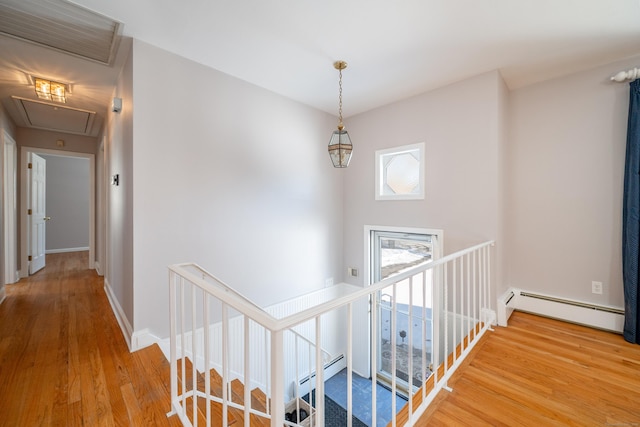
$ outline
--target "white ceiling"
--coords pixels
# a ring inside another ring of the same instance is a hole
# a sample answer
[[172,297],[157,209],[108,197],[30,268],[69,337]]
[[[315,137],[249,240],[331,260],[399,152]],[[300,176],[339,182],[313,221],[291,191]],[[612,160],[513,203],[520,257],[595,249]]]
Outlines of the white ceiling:
[[[509,88],[513,89],[640,54],[640,0],[263,0],[73,0],[77,4],[124,23],[123,35],[139,39],[335,115],[337,111],[337,72],[331,64],[336,60],[345,60],[350,64],[343,74],[345,117],[353,115],[488,71],[499,69]],[[14,40],[0,35],[0,95],[5,106],[7,95],[27,96],[17,92],[17,75],[29,71],[74,84],[73,107],[93,110],[97,108],[80,103],[93,101],[106,110],[122,58],[109,67],[59,53],[40,54],[42,48],[30,45],[28,49]]]

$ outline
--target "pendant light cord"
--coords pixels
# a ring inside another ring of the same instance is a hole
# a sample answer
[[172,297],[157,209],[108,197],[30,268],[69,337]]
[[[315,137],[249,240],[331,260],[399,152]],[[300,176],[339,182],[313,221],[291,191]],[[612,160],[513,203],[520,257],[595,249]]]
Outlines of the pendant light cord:
[[344,126],[343,127],[342,116],[342,69],[339,69],[339,122],[338,126],[339,130],[342,130]]

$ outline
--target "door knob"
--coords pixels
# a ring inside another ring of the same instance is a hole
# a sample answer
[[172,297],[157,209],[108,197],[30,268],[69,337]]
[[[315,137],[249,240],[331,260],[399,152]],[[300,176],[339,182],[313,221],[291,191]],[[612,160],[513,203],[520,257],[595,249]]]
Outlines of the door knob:
[[51,220],[51,217],[47,216],[43,218],[45,220],[43,221],[47,221]]

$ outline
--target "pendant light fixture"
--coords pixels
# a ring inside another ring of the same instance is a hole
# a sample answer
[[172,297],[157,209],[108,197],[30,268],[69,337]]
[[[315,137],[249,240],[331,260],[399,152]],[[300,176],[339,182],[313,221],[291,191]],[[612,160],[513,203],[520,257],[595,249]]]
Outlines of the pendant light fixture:
[[333,133],[329,142],[328,150],[334,167],[339,168],[346,168],[349,164],[352,153],[352,144],[349,136],[343,125],[342,118],[342,70],[347,67],[347,63],[344,61],[336,61],[333,65],[339,72],[339,120],[337,128]]

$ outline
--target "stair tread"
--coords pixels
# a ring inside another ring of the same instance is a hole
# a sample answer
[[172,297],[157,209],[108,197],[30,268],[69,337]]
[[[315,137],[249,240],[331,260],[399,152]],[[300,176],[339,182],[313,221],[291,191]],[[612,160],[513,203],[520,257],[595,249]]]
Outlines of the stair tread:
[[[229,394],[226,398],[231,402],[240,405],[244,405],[244,384],[238,379],[234,379],[229,384]],[[210,394],[215,397],[222,398],[223,390],[223,378],[215,369],[211,369],[209,374]],[[267,403],[266,394],[258,388],[254,388],[251,392],[251,409],[266,413]],[[242,426],[244,422],[244,410],[232,407],[227,407],[227,416],[228,426]],[[211,414],[212,426],[222,426],[223,404],[211,400]],[[184,386],[187,391],[193,390],[193,363],[186,357],[184,362],[185,370]],[[198,424],[206,425],[206,398],[197,398],[197,406]],[[250,426],[266,427],[270,426],[270,419],[254,414],[250,414]],[[204,392],[206,385],[206,373],[196,372],[196,386],[198,391]],[[180,394],[183,385],[182,376],[182,360],[178,360],[178,391]],[[187,415],[191,419],[193,415],[193,398],[187,398]]]

